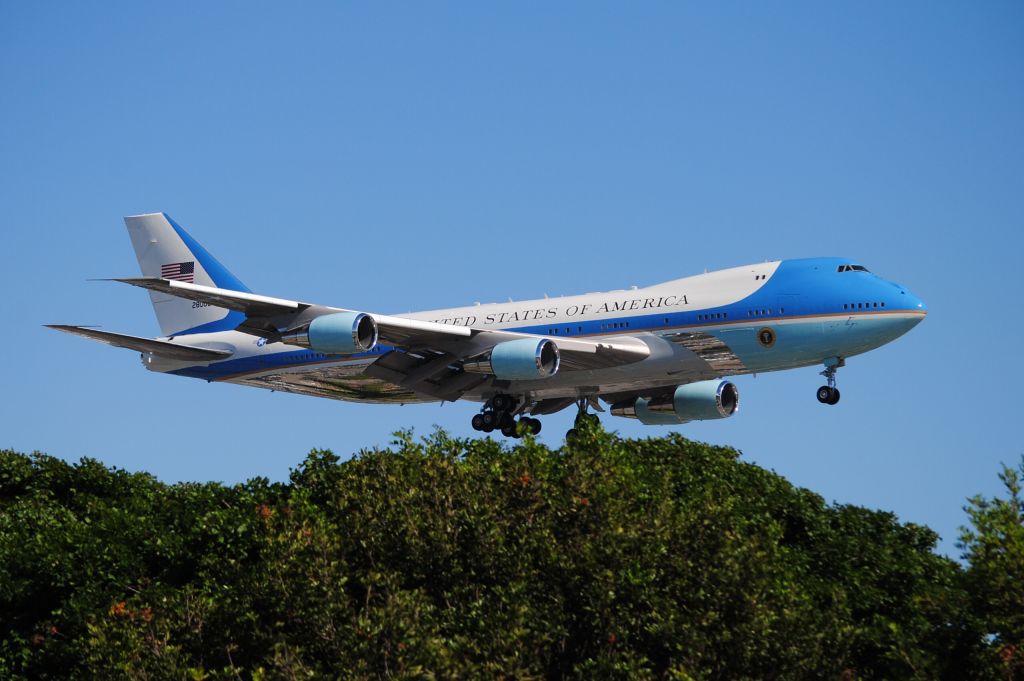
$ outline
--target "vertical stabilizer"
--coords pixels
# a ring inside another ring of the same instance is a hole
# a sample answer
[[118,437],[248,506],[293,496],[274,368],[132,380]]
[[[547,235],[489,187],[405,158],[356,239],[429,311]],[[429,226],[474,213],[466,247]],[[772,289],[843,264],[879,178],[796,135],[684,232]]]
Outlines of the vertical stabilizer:
[[[250,290],[165,213],[149,214],[125,217],[125,221],[143,276],[156,277],[245,292]],[[243,314],[155,292],[149,292],[163,336],[234,329],[243,321]]]

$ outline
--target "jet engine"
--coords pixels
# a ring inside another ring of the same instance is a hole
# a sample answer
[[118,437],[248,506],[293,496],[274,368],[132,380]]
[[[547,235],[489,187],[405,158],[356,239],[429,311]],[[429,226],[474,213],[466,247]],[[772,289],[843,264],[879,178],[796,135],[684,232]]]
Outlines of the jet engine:
[[526,380],[546,378],[555,375],[559,369],[560,359],[558,349],[554,342],[549,339],[535,338],[523,338],[497,344],[487,353],[466,360],[463,365],[465,371],[475,373],[490,374],[501,380]]
[[378,338],[378,330],[376,322],[370,315],[360,312],[348,311],[323,315],[313,319],[305,328],[283,335],[281,341],[287,344],[305,347],[327,354],[336,354],[349,355],[369,351],[376,346]]
[[737,387],[729,381],[710,380],[679,386],[672,394],[649,399],[641,398],[613,405],[610,412],[614,415],[637,419],[645,425],[665,425],[680,424],[695,420],[721,419],[731,416],[739,409],[739,393]]

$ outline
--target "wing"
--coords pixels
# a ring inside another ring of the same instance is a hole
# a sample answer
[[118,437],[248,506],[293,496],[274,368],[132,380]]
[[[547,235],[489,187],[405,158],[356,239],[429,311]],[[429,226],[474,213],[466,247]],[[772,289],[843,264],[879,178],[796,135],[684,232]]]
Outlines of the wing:
[[[423,393],[444,399],[453,399],[487,378],[462,371],[460,364],[469,358],[481,356],[502,342],[543,336],[512,331],[472,328],[367,312],[375,322],[380,342],[396,348],[401,352],[385,354],[367,370],[370,374]],[[153,277],[116,279],[124,283],[245,313],[245,320],[236,330],[280,341],[283,335],[307,325],[316,317],[336,312],[354,312],[348,309],[318,305]],[[574,371],[608,368],[640,361],[651,355],[648,346],[638,339],[618,337],[611,339],[576,339],[552,337],[561,358],[561,370]]]
[[49,328],[98,341],[113,346],[149,353],[170,359],[199,362],[220,360],[231,356],[232,352],[192,346],[98,330],[94,328],[69,325],[45,325]]

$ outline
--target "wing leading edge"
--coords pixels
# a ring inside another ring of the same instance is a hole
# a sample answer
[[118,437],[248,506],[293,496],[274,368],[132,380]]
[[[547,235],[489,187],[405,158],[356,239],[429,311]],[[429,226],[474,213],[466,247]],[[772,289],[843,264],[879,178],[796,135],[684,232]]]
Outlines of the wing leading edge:
[[[244,313],[247,319],[236,330],[278,341],[284,333],[300,327],[320,315],[351,310],[289,300],[153,277],[115,279],[124,283]],[[486,352],[498,344],[506,341],[540,336],[513,331],[472,328],[373,313],[369,316],[378,324],[380,342],[405,350],[426,351],[450,356],[452,361],[460,361]],[[620,338],[595,340],[572,338],[552,338],[561,353],[564,370],[589,370],[613,367],[640,361],[650,356],[650,348],[638,338]]]

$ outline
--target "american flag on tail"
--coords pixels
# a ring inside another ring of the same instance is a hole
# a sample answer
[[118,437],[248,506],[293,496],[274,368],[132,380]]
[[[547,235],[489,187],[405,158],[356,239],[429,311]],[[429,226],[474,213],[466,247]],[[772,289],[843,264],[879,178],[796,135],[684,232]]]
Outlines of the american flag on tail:
[[185,261],[187,262],[173,263],[161,265],[161,278],[185,282],[190,283],[194,283],[195,261]]

